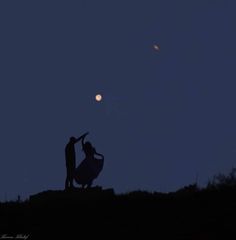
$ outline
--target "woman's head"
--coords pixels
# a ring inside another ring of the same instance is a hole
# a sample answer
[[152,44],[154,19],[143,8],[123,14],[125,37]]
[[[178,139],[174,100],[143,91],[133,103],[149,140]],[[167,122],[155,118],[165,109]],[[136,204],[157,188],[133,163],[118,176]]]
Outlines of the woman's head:
[[86,155],[89,155],[94,154],[94,149],[91,143],[89,142],[85,142],[84,147],[83,145],[83,149]]

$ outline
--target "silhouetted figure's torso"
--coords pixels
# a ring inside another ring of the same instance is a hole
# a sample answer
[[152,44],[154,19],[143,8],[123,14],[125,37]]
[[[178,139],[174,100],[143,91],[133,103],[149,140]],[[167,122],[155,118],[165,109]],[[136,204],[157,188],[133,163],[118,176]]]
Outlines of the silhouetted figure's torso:
[[76,162],[76,158],[75,149],[74,143],[70,142],[66,145],[65,151],[66,157],[66,164],[67,168],[74,169],[75,169]]
[[67,174],[65,184],[65,189],[67,189],[73,187],[74,187],[73,184],[74,175],[76,164],[76,159],[75,146],[74,146],[76,142],[77,142],[81,139],[77,139],[73,137],[71,137],[69,142],[68,143],[65,148],[65,154],[66,162]]

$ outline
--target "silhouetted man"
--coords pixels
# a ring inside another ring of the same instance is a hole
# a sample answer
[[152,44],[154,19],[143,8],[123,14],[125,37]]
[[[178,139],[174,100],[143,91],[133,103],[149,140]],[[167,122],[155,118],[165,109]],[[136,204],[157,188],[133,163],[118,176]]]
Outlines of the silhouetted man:
[[65,184],[65,189],[72,188],[74,187],[73,182],[74,178],[74,174],[76,166],[76,159],[75,146],[73,146],[85,136],[89,133],[86,133],[80,137],[76,139],[75,137],[70,137],[70,139],[68,143],[65,148],[65,154],[66,162],[67,174]]

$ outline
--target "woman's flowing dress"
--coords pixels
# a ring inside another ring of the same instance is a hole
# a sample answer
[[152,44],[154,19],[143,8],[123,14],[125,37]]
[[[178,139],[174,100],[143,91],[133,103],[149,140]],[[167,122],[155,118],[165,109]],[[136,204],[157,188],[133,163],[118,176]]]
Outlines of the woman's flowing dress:
[[103,157],[101,159],[95,158],[92,154],[91,156],[87,156],[79,165],[76,169],[74,178],[78,185],[79,184],[85,185],[87,184],[91,184],[94,179],[97,178],[101,171],[102,171],[104,163],[104,158],[103,156],[99,154],[99,155]]

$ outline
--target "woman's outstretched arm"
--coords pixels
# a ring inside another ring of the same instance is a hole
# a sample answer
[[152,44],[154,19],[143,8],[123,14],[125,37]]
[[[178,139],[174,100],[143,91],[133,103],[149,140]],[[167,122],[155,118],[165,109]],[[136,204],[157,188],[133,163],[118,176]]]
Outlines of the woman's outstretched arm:
[[88,132],[87,132],[81,136],[78,138],[77,138],[75,143],[79,142],[82,138],[82,141],[87,134],[88,136]]

